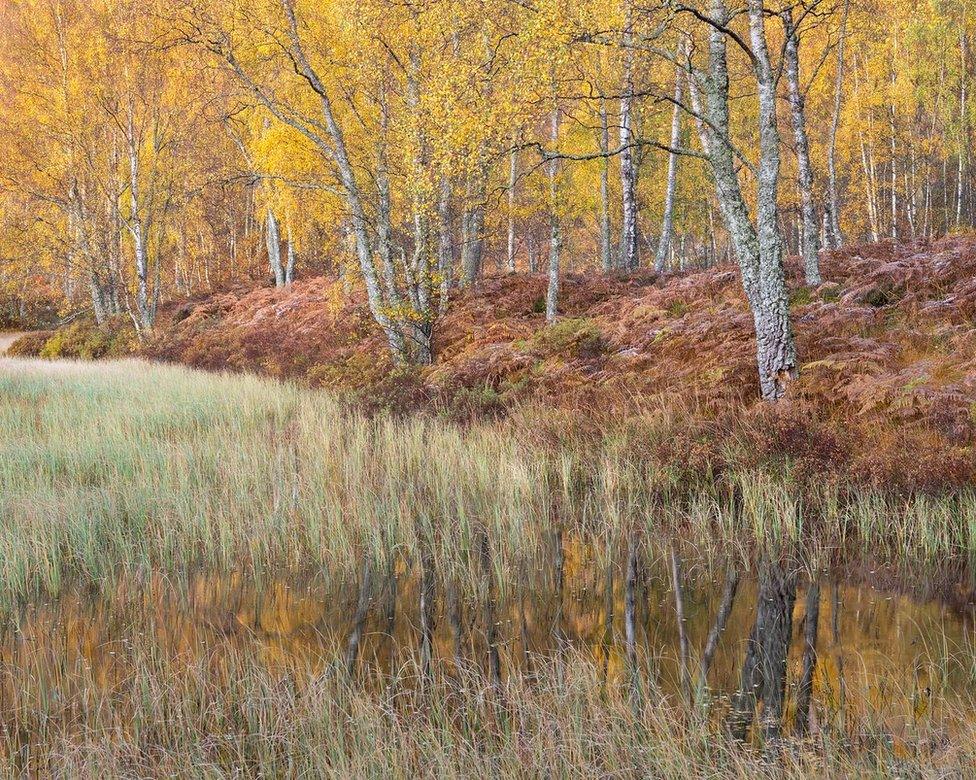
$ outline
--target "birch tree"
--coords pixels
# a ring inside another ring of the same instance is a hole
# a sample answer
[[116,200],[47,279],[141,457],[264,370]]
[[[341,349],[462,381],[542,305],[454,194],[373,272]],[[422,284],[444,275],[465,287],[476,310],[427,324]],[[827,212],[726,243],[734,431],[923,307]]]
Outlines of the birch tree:
[[[783,243],[778,216],[781,141],[777,123],[777,71],[772,62],[767,38],[765,2],[749,0],[747,7],[748,42],[731,26],[733,19],[725,0],[709,0],[707,12],[695,12],[693,16],[705,26],[708,44],[706,64],[698,68],[690,57],[685,63],[690,73],[691,111],[699,121],[700,140],[712,170],[718,202],[739,265],[743,285],[753,316],[761,397],[773,402],[786,394],[789,383],[797,375],[797,357],[783,263]],[[758,163],[754,163],[737,147],[732,130],[727,47],[730,40],[746,54],[757,99]],[[751,214],[739,179],[739,166],[746,169],[756,180],[756,207]]]
[[807,135],[804,90],[800,82],[800,59],[799,52],[800,38],[792,7],[782,11],[785,42],[783,53],[785,74],[788,86],[791,118],[797,161],[799,187],[801,199],[802,233],[801,250],[804,266],[805,278],[808,285],[817,286],[821,284],[818,226],[813,189],[813,174],[810,156],[810,147]]
[[681,140],[681,131],[682,75],[679,70],[675,80],[670,139],[671,150],[668,154],[668,168],[661,234],[658,245],[655,260],[655,271],[661,273],[665,270],[671,246],[674,228],[674,213],[677,188],[678,164],[678,150]]
[[634,72],[633,10],[628,4],[622,43],[624,54],[624,70],[620,108],[620,125],[619,129],[620,153],[621,200],[622,206],[619,258],[622,269],[635,272],[639,264],[638,230],[637,179],[634,157],[635,136],[633,126]]

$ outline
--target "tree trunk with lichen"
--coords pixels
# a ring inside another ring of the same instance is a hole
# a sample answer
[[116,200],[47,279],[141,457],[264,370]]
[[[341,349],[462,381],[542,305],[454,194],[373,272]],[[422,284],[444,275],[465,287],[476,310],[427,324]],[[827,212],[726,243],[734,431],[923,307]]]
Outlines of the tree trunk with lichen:
[[729,104],[729,82],[726,33],[722,31],[731,19],[725,0],[711,0],[710,13],[716,25],[710,26],[708,71],[698,77],[704,88],[704,101],[702,105],[695,77],[690,79],[693,111],[709,121],[698,123],[702,145],[713,172],[717,198],[741,273],[743,285],[753,317],[760,390],[762,399],[774,401],[784,396],[790,382],[797,375],[797,357],[783,263],[783,242],[778,218],[777,201],[780,167],[780,139],[776,118],[776,76],[770,60],[765,32],[764,5],[761,0],[750,0],[748,10],[759,111],[759,161],[756,167],[757,191],[754,224],[742,191],[737,170],[739,162],[732,140]]

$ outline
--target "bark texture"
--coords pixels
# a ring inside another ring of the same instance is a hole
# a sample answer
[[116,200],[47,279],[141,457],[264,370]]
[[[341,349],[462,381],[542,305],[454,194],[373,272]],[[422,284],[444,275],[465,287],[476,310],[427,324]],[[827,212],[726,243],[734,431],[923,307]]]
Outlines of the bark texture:
[[817,218],[813,190],[813,176],[806,125],[805,100],[800,82],[799,63],[799,35],[791,9],[783,12],[783,21],[786,38],[784,49],[784,68],[789,90],[790,113],[797,159],[798,180],[801,199],[802,230],[801,253],[803,259],[806,283],[811,286],[819,286],[822,281],[819,264],[819,242]]

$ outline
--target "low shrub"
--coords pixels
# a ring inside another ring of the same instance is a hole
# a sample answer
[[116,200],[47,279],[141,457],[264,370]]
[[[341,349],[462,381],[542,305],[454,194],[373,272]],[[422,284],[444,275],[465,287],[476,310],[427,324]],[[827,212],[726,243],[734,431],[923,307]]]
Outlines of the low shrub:
[[607,350],[607,341],[600,327],[592,320],[585,318],[567,318],[559,320],[536,332],[527,340],[520,345],[526,350],[541,357],[560,355],[573,358],[585,359],[598,357]]
[[22,336],[11,344],[7,350],[7,355],[14,357],[38,357],[48,340],[54,335],[54,331],[43,330],[27,333]]
[[99,326],[90,320],[78,320],[64,328],[53,332],[37,353],[39,357],[50,359],[68,358],[88,360],[126,356],[133,353],[137,345],[134,329],[123,320],[119,318]]

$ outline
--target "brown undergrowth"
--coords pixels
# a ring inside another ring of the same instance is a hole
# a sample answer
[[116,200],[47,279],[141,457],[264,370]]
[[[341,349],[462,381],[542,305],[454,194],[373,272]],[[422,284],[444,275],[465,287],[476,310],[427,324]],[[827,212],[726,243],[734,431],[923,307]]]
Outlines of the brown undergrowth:
[[802,369],[787,402],[774,408],[758,402],[751,317],[734,266],[666,276],[645,273],[627,277],[570,275],[564,280],[559,321],[547,327],[540,309],[547,281],[540,275],[495,276],[460,294],[438,326],[435,364],[412,372],[393,368],[361,298],[344,296],[340,284],[321,277],[299,281],[287,290],[241,287],[166,309],[153,338],[142,347],[148,357],[202,368],[254,372],[332,389],[369,408],[414,411],[431,408],[457,418],[503,416],[540,444],[569,439],[591,440],[613,429],[642,457],[660,463],[672,472],[713,473],[728,467],[781,467],[802,483],[862,485],[910,492],[955,489],[976,483],[976,238],[955,237],[928,244],[863,244],[824,254],[822,287],[805,288],[795,258],[787,269]]

